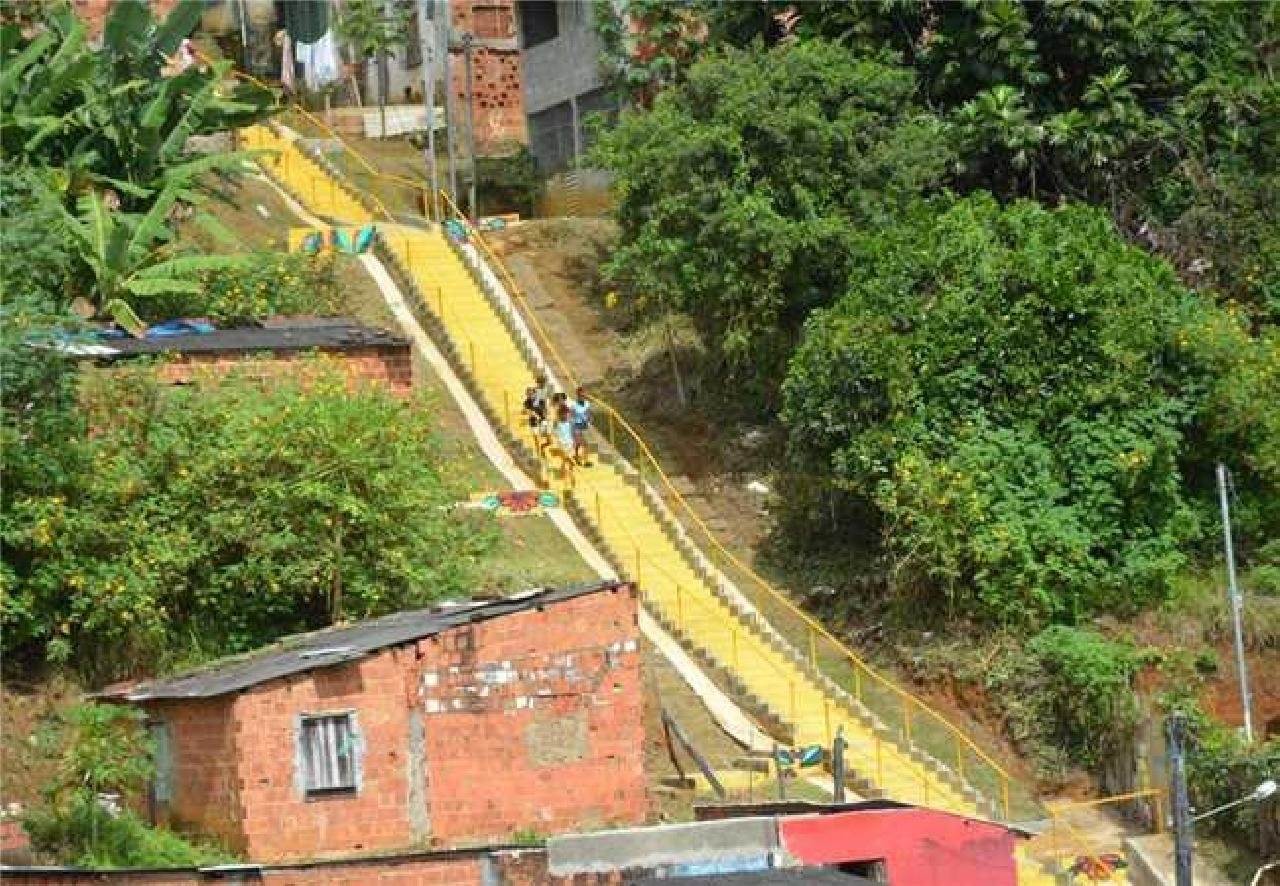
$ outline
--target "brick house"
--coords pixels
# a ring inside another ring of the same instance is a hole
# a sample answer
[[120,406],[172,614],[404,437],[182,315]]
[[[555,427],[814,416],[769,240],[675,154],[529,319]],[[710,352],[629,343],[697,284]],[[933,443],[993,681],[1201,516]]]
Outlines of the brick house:
[[636,591],[629,583],[605,583],[403,613],[290,638],[251,654],[218,662],[189,674],[114,691],[105,697],[144,707],[158,748],[154,800],[158,818],[213,837],[256,862],[330,857],[364,852],[506,840],[519,832],[545,834],[643,821],[647,811]]
[[300,359],[317,354],[326,356],[330,365],[338,368],[352,383],[369,382],[384,385],[397,394],[407,395],[413,387],[413,360],[410,342],[401,336],[342,317],[279,317],[264,320],[260,326],[217,330],[201,334],[187,334],[156,338],[111,340],[94,346],[90,355],[109,367],[139,357],[163,357],[158,369],[161,377],[175,384],[189,383],[203,372],[219,373],[237,367],[265,380],[275,377],[297,377]]

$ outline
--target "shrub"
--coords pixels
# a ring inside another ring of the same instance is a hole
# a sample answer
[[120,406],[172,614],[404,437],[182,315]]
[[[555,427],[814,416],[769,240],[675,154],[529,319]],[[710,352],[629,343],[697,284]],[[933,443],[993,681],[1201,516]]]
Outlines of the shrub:
[[860,237],[853,249],[861,271],[838,304],[813,313],[787,372],[784,415],[795,472],[830,477],[830,486],[871,507],[898,590],[921,588],[955,615],[1033,626],[1077,620],[1097,611],[1133,611],[1167,597],[1212,514],[1212,461],[1223,457],[1239,468],[1239,536],[1246,547],[1274,527],[1278,482],[1273,443],[1280,412],[1262,391],[1275,388],[1274,343],[1249,336],[1246,318],[1180,286],[1170,266],[1121,241],[1105,212],[1078,205],[1051,211],[1026,201],[1003,207],[987,195],[921,203],[906,222]]
[[521,146],[517,152],[509,156],[478,158],[476,162],[477,194],[481,214],[517,212],[526,217],[534,214],[545,190],[545,182],[528,147]]
[[146,319],[159,320],[181,316],[210,318],[218,326],[237,326],[279,315],[302,314],[328,315],[340,312],[344,304],[344,296],[337,278],[337,257],[330,253],[310,256],[299,253],[279,253],[263,252],[248,256],[241,265],[204,272],[199,277],[200,293],[151,298],[144,303]]
[[477,557],[492,543],[492,523],[455,516],[447,508],[460,496],[443,465],[427,401],[404,402],[380,387],[348,388],[346,379],[318,360],[298,365],[297,378],[276,380],[265,390],[246,375],[176,389],[161,386],[148,367],[112,372],[92,394],[94,436],[77,443],[82,465],[55,496],[35,489],[5,502],[5,562],[13,567],[3,609],[3,654],[73,663],[82,677],[97,681],[153,672],[176,655],[189,655],[196,637],[203,655],[253,648],[282,634],[325,626],[336,618],[380,615],[469,591]]
[[1068,751],[1073,761],[1095,769],[1102,763],[1115,742],[1131,732],[1139,712],[1131,684],[1135,669],[1135,652],[1130,645],[1109,640],[1091,629],[1054,625],[1034,637],[1028,647],[1040,663],[1051,698],[1050,720],[1054,725],[1056,743]]
[[62,862],[87,867],[155,866],[195,865],[228,860],[227,853],[191,844],[172,832],[149,827],[130,809],[108,810],[103,795],[117,794],[122,800],[137,796],[152,775],[152,749],[141,727],[142,713],[137,709],[87,702],[71,709],[64,720],[45,727],[36,738],[46,752],[59,758],[58,774],[44,787],[44,804],[29,811],[22,820],[35,849],[56,855]]

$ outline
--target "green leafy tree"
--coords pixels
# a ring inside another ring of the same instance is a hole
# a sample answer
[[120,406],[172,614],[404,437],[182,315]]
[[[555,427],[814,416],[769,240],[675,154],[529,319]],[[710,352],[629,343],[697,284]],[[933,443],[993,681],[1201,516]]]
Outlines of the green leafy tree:
[[1107,206],[1123,229],[1174,260],[1190,284],[1217,286],[1273,322],[1277,316],[1272,281],[1279,278],[1274,233],[1278,228],[1274,157],[1280,152],[1277,105],[1280,93],[1275,77],[1280,3],[1112,2],[1049,3],[1033,2],[932,3],[916,0],[869,3],[768,1],[701,5],[709,49],[827,39],[868,54],[892,53],[917,75],[927,106],[960,129],[960,158],[952,183],[964,191],[983,189],[1005,196],[1030,196],[1052,203],[1065,196]]
[[44,657],[71,664],[90,681],[149,672],[182,656],[219,654],[253,647],[286,633],[325,626],[334,620],[383,614],[470,592],[477,558],[493,541],[489,524],[453,516],[448,509],[461,493],[449,482],[429,419],[430,403],[401,400],[380,388],[349,389],[347,381],[318,362],[301,364],[294,380],[274,380],[266,390],[246,376],[174,389],[162,386],[148,367],[96,376],[86,394],[94,435],[78,442],[83,466],[57,494],[31,488],[6,499],[3,542],[11,583],[4,598],[3,639],[7,663],[31,662]]
[[[860,238],[850,289],[834,307],[814,313],[787,373],[784,416],[796,469],[822,475],[867,507],[880,533],[894,590],[942,599],[951,612],[1018,624],[1077,618],[1100,609],[1127,611],[1164,597],[1200,533],[1200,510],[1191,493],[1209,479],[1208,462],[1228,454],[1226,440],[1247,443],[1257,465],[1269,464],[1274,401],[1231,412],[1217,405],[1233,377],[1250,376],[1255,395],[1274,345],[1252,340],[1241,315],[1224,312],[1180,286],[1168,265],[1122,243],[1105,214],[1076,205],[1052,212],[1024,201],[1003,209],[987,196],[921,205],[905,223]],[[1250,509],[1265,510],[1275,481],[1259,471]]]
[[626,113],[596,148],[594,160],[615,173],[621,241],[606,271],[641,308],[660,318],[672,311],[687,312],[732,371],[766,391],[772,390],[807,312],[830,301],[845,288],[849,268],[847,243],[860,226],[882,224],[909,200],[933,187],[945,174],[950,160],[941,124],[914,104],[915,84],[909,72],[817,41],[759,53],[733,51],[695,63],[683,83],[659,94],[651,111]]
[[383,138],[386,134],[385,112],[388,88],[387,59],[395,48],[404,46],[410,37],[409,26],[412,15],[412,5],[402,0],[350,0],[343,6],[341,17],[337,24],[337,32],[342,39],[351,45],[362,59],[375,58],[378,64],[378,104],[380,116],[380,132]]
[[24,165],[58,170],[57,186],[69,203],[88,190],[109,188],[115,191],[123,210],[144,211],[172,184],[186,202],[195,202],[202,175],[239,170],[249,154],[229,151],[194,157],[185,153],[190,136],[219,132],[263,118],[276,107],[273,94],[229,79],[230,61],[198,65],[168,77],[161,72],[165,60],[197,23],[204,5],[198,0],[183,0],[159,23],[150,4],[139,0],[115,2],[105,24],[101,49],[87,44],[84,24],[66,4],[49,4],[39,26],[25,28],[15,22],[0,26],[0,141],[7,159]]

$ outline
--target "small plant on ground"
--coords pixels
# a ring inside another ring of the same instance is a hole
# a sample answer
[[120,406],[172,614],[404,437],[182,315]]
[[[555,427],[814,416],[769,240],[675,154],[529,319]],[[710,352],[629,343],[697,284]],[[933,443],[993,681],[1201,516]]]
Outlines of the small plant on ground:
[[37,735],[37,742],[48,753],[59,758],[58,774],[45,786],[43,804],[27,813],[23,821],[36,849],[53,855],[63,862],[88,867],[190,865],[229,860],[225,853],[191,844],[176,834],[149,826],[126,804],[140,795],[153,773],[152,749],[141,722],[143,714],[135,709],[87,702],[71,709],[63,721],[51,725]]

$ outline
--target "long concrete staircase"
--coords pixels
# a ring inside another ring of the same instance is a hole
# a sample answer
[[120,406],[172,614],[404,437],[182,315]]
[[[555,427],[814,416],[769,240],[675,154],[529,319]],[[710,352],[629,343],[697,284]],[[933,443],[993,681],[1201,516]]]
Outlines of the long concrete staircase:
[[[474,253],[449,239],[440,227],[379,223],[379,252],[417,302],[416,309],[471,386],[493,424],[503,432],[512,451],[552,489],[563,490],[568,504],[621,573],[638,583],[647,609],[744,703],[769,733],[794,746],[818,744],[828,748],[837,730],[845,737],[852,791],[987,818],[1009,818],[1008,797],[980,793],[963,774],[964,765],[945,765],[881,721],[856,698],[815,667],[814,660],[790,643],[700,553],[636,467],[603,439],[594,443],[590,466],[567,470],[558,457],[540,451],[520,407],[526,387],[545,366],[532,336]],[[283,128],[260,126],[241,132],[246,147],[268,150],[260,165],[311,213],[339,222],[365,223],[384,213],[340,180],[336,171]],[[1063,882],[1020,851],[1019,883],[1039,884]]]

